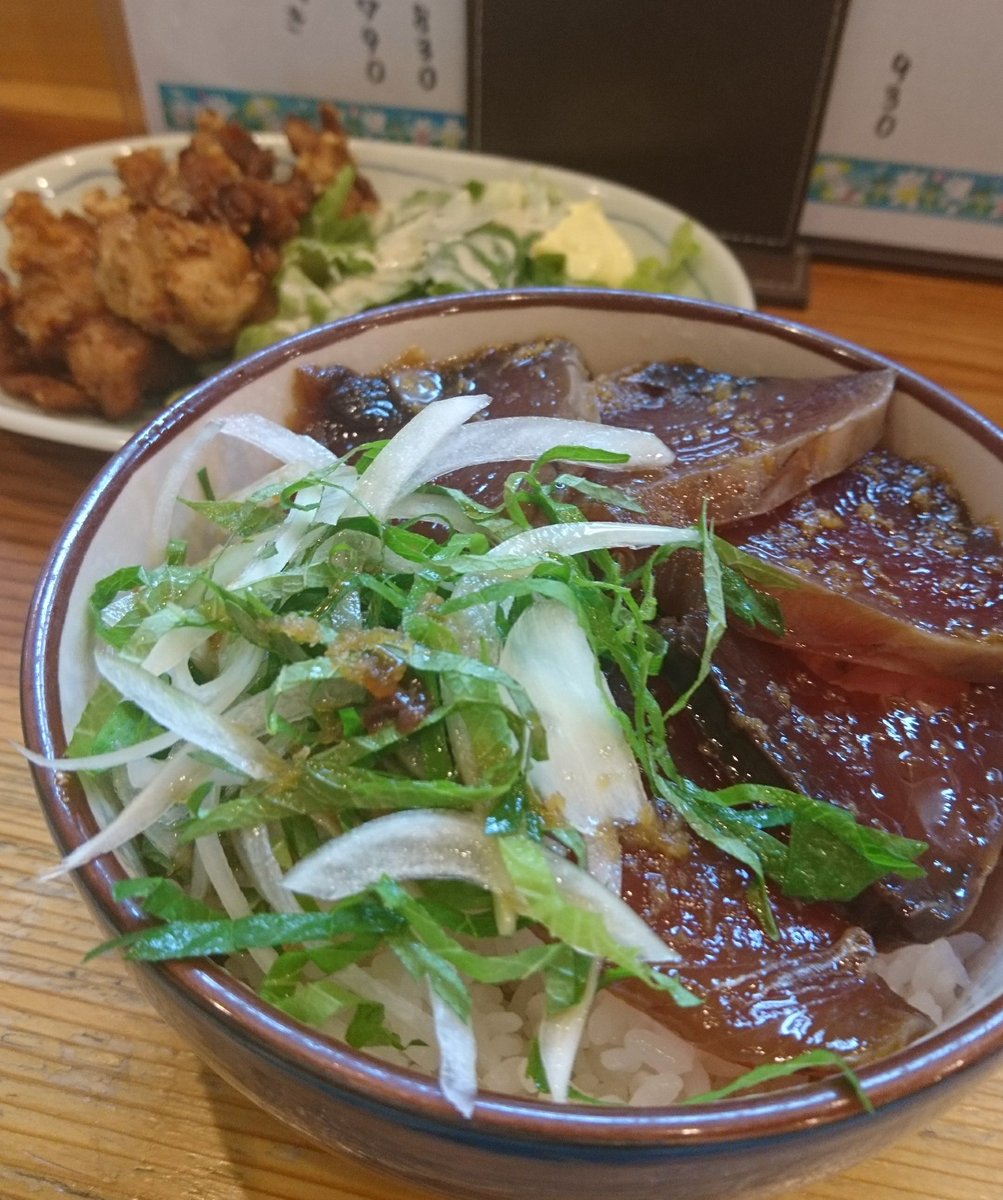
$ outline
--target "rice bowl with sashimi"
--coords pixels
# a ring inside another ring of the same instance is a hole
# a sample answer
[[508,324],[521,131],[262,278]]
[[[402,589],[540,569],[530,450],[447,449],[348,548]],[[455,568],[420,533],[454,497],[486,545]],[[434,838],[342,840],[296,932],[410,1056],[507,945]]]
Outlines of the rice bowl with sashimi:
[[[768,361],[734,372],[734,346],[717,362],[674,351],[611,361],[611,347],[578,351],[553,314],[531,341],[391,342],[384,352],[295,363],[261,408],[222,407],[178,442],[167,473],[143,482],[152,553],[121,559],[106,545],[71,607],[91,610],[90,657],[66,713],[74,736],[36,762],[83,774],[102,830],[71,844],[60,870],[88,871],[96,857],[115,853],[128,867],[115,896],[150,919],[113,943],[139,963],[213,957],[275,1008],[376,1060],[433,1076],[452,1107],[469,1118],[497,1093],[604,1110],[669,1106],[835,1078],[866,1108],[868,1071],[969,1009],[970,983],[993,932],[978,907],[1003,841],[992,778],[959,785],[950,820],[931,820],[886,779],[869,807],[840,793],[821,737],[808,755],[812,716],[792,684],[781,747],[771,741],[757,691],[773,703],[780,692],[738,678],[761,655],[792,655],[788,668],[824,678],[829,711],[855,728],[862,674],[902,723],[964,721],[981,753],[992,755],[996,684],[991,668],[870,660],[862,639],[844,659],[812,644],[802,621],[796,648],[785,646],[784,596],[797,589],[769,555],[752,551],[748,522],[782,536],[787,513],[890,440],[907,460],[889,371],[776,372]],[[991,664],[998,635],[957,610],[928,636]],[[1000,591],[998,538],[978,508],[965,527],[981,548],[981,596]],[[546,415],[518,398],[516,359],[538,386],[564,379]],[[868,734],[836,744],[869,769]],[[704,420],[680,433],[686,405],[704,403]],[[814,525],[828,534],[839,503],[828,499]],[[917,483],[912,512],[934,493]]]

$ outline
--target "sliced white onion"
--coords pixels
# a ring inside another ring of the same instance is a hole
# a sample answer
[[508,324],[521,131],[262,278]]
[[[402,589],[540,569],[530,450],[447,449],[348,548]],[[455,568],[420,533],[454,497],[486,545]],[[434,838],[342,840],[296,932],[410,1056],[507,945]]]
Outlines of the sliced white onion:
[[100,652],[94,657],[101,675],[126,698],[134,702],[160,724],[174,731],[179,737],[220,757],[235,769],[254,779],[265,779],[279,774],[283,769],[283,760],[241,729],[232,721],[220,716],[136,664],[106,652]]
[[17,743],[10,743],[18,752],[35,765],[46,769],[76,772],[81,771],[103,771],[133,764],[169,749],[179,741],[178,735],[169,730],[154,737],[132,745],[97,754],[56,758],[50,758]]
[[674,460],[674,453],[653,433],[565,418],[538,416],[522,416],[491,419],[466,425],[428,457],[421,469],[422,478],[414,481],[414,486],[461,468],[497,462],[533,460],[558,446],[586,447],[630,456],[627,463],[590,463],[598,469],[621,470],[628,466],[648,469],[667,466]]
[[313,520],[319,524],[335,525],[341,518],[358,480],[358,472],[352,467],[342,463],[336,471],[329,473],[325,476],[317,506],[313,512]]
[[474,532],[478,527],[466,514],[460,504],[447,495],[414,492],[395,502],[388,516],[389,520],[441,520],[460,532]]
[[[651,962],[679,962],[680,955],[660,939],[642,918],[621,899],[586,871],[555,854],[550,854],[548,858],[557,886],[568,898],[579,906],[601,916],[608,931],[621,945],[634,948],[643,960]],[[587,947],[575,948],[587,953]]]
[[547,739],[547,759],[531,762],[529,780],[548,807],[563,814],[567,822],[588,837],[609,825],[634,823],[639,820],[647,804],[639,767],[613,711],[614,703],[591,646],[574,613],[559,601],[539,600],[527,608],[513,624],[502,650],[499,667],[522,685],[542,721]]
[[259,414],[242,413],[220,419],[219,428],[220,432],[253,446],[284,462],[301,464],[310,471],[321,470],[334,465],[338,457],[328,448],[310,436],[293,432],[289,428]]
[[545,1014],[540,1023],[538,1034],[540,1054],[552,1100],[561,1103],[566,1102],[577,1055],[597,988],[600,972],[600,963],[594,960],[590,965],[582,997],[576,1004],[553,1014]]
[[[51,759],[24,747],[17,747],[23,755],[36,765],[53,770],[80,771],[103,771],[122,766],[134,766],[168,749],[180,740],[180,734],[171,728],[147,740],[104,753]],[[200,703],[217,712],[226,708],[244,692],[254,678],[264,652],[259,648],[246,643],[238,648],[229,666],[216,678],[202,685],[190,683],[178,689],[193,695]],[[157,663],[156,646],[145,661],[144,669],[150,670],[146,663]],[[173,658],[184,640],[175,643],[166,658]],[[196,642],[205,640],[209,633],[203,630]]]
[[512,889],[495,844],[484,834],[481,821],[464,814],[424,810],[407,810],[376,818],[332,839],[297,863],[285,876],[284,885],[294,892],[332,901],[354,895],[377,883],[385,875],[401,880],[448,879],[468,881],[496,893]]
[[182,752],[167,761],[147,786],[141,791],[101,830],[66,856],[58,866],[45,873],[44,878],[55,878],[81,866],[102,854],[114,851],[141,834],[161,816],[174,803],[183,799],[211,775],[210,767],[192,761]]
[[295,896],[283,885],[283,871],[275,855],[267,828],[263,825],[238,831],[235,836],[237,847],[254,887],[275,911],[290,913],[303,911]]
[[[232,870],[218,835],[208,835],[195,840],[195,851],[205,870],[210,883],[230,919],[236,919],[250,915],[251,910],[243,891]],[[250,947],[247,952],[261,970],[267,973],[278,957],[276,951],[270,947]]]
[[462,424],[489,405],[490,397],[477,395],[443,399],[420,410],[383,448],[362,476],[354,490],[354,503],[348,506],[345,513],[364,512],[384,520],[400,498],[430,477],[423,474],[423,466],[444,440],[449,439]]
[[186,445],[159,482],[157,496],[151,519],[151,538],[150,543],[153,561],[162,561],[163,554],[170,540],[173,520],[179,497],[205,446],[220,434],[221,423],[217,418],[207,422]]
[[412,1001],[409,996],[417,993],[407,993],[405,989],[392,986],[380,979],[378,975],[355,964],[349,964],[338,971],[338,981],[363,998],[382,1005],[392,1022],[413,1032],[416,1037],[431,1045],[434,1039],[434,1025],[427,1011],[419,1004]]
[[464,1117],[472,1116],[477,1092],[476,1058],[477,1054],[476,1040],[472,1026],[466,1022],[443,1000],[429,982],[428,986],[439,1053],[438,1081],[444,1095]]
[[206,627],[179,625],[161,636],[142,661],[142,666],[152,674],[159,675],[169,672],[182,663],[186,663],[194,651],[212,636],[213,630]]
[[[359,893],[386,876],[402,880],[439,878],[468,881],[496,893],[512,895],[514,904],[519,905],[495,841],[484,833],[481,820],[470,814],[424,810],[408,810],[373,819],[329,841],[295,865],[285,876],[284,885],[294,892],[333,901]],[[629,906],[576,864],[548,851],[548,862],[559,890],[573,903],[602,917],[609,934],[623,946],[634,948],[642,958],[654,962],[678,961],[679,955],[665,944]]]
[[613,522],[569,522],[569,523],[533,528],[517,534],[493,547],[487,554],[488,558],[521,560],[529,558],[542,558],[548,554],[571,555],[605,549],[626,548],[644,548],[650,546],[674,545],[697,548],[700,544],[699,533],[694,529],[648,524],[632,524]]
[[260,536],[255,540],[256,554],[230,582],[228,586],[232,591],[246,588],[263,579],[274,577],[283,571],[302,545],[305,537],[309,534],[313,525],[313,513],[302,509],[293,509],[288,514],[280,527]]
[[327,448],[308,436],[294,433],[286,427],[257,414],[246,413],[208,421],[188,443],[172,464],[160,484],[152,519],[152,546],[157,554],[168,544],[176,505],[187,481],[207,444],[223,433],[257,448],[286,464],[299,464],[299,475],[328,468],[337,462],[336,456]]

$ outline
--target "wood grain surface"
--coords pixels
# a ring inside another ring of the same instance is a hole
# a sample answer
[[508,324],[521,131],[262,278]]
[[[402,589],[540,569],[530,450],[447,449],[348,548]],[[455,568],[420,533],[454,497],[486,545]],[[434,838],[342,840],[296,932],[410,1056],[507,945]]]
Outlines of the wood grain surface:
[[[0,780],[3,818],[0,827],[0,1200],[39,1200],[69,1196],[89,1200],[422,1200],[418,1190],[313,1147],[263,1114],[209,1072],[148,1006],[120,961],[110,956],[85,964],[82,959],[100,935],[69,881],[40,882],[38,875],[56,859],[26,768],[10,743],[19,737],[18,667],[21,636],[35,581],[58,529],[105,458],[100,454],[0,432]],[[954,391],[998,423],[1003,423],[1003,289],[997,284],[831,263],[815,264],[810,307],[785,315],[829,330],[897,359]],[[861,1166],[801,1193],[801,1200],[996,1200],[1003,1194],[1003,1069],[934,1123]],[[0,168],[88,139],[95,125],[0,111]],[[119,132],[100,118],[101,137]]]

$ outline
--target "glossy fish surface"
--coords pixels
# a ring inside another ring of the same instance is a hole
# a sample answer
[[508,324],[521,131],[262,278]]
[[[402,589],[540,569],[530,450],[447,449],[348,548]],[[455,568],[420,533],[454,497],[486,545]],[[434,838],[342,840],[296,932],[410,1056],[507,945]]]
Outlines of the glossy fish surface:
[[768,587],[780,602],[786,627],[784,642],[802,649],[891,671],[986,682],[1003,681],[1003,546],[993,528],[973,522],[957,493],[935,468],[879,449],[776,511],[729,528],[727,540],[775,567],[794,587]]
[[1003,697],[997,687],[884,673],[832,672],[826,659],[807,662],[780,647],[730,632],[717,648],[712,669],[712,690],[697,699],[691,719],[700,726],[704,747],[724,780],[780,784],[853,811],[860,820],[929,844],[919,862],[927,875],[910,881],[891,875],[873,886],[859,908],[872,910],[869,927],[923,942],[958,930],[971,913],[1003,847]]
[[895,378],[889,370],[819,378],[742,377],[716,372],[683,361],[648,363],[599,378],[594,383],[601,422],[655,433],[676,453],[674,463],[664,470],[620,483],[644,507],[650,520],[684,524],[696,522],[706,502],[708,516],[719,524],[766,512],[842,469],[875,445],[882,433]]
[[929,1029],[929,1021],[900,998],[871,970],[875,950],[869,935],[850,921],[837,905],[799,902],[772,893],[771,901],[780,936],[771,938],[745,898],[751,879],[749,871],[708,844],[682,834],[663,846],[652,840],[625,840],[623,895],[654,929],[681,953],[682,962],[674,974],[703,1001],[698,1007],[680,1008],[663,994],[633,983],[617,985],[634,1004],[697,1045],[730,1062],[749,1067],[766,1062],[785,1060],[805,1051],[825,1048],[859,1064],[900,1048]]

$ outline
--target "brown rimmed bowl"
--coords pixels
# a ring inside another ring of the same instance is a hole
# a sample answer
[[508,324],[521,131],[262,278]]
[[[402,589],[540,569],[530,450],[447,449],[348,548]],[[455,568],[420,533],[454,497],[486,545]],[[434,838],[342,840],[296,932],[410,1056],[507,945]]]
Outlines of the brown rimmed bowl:
[[[814,1082],[759,1096],[661,1110],[567,1105],[484,1094],[470,1120],[458,1115],[428,1078],[383,1063],[326,1038],[273,1010],[213,962],[198,960],[134,968],[150,1000],[211,1067],[274,1115],[323,1144],[452,1196],[590,1200],[621,1194],[703,1200],[771,1195],[847,1167],[928,1119],[991,1068],[1003,1044],[1003,930],[987,922],[975,987],[951,1023],[910,1047],[859,1072],[875,1111],[867,1114],[840,1082]],[[414,303],[353,317],[276,345],[224,371],[163,412],[107,463],[69,519],[43,571],[26,631],[22,667],[22,712],[27,745],[52,757],[61,753],[88,691],[86,600],[95,582],[117,566],[147,561],[149,517],[175,458],[211,417],[250,410],[282,421],[291,413],[291,373],[305,362],[374,370],[416,347],[434,359],[513,341],[563,335],[578,344],[596,372],[647,359],[688,357],[710,368],[744,374],[821,375],[892,366],[898,376],[887,439],[895,450],[942,464],[960,486],[976,518],[1003,521],[1003,433],[936,385],[873,353],[806,327],[747,311],[665,297],[627,293],[561,290],[467,295]],[[69,852],[96,831],[95,819],[75,779],[39,768],[33,772],[41,804],[60,852]],[[115,858],[106,855],[75,873],[76,882],[106,933],[128,932],[143,922],[138,911],[114,901],[111,889],[125,874]]]

